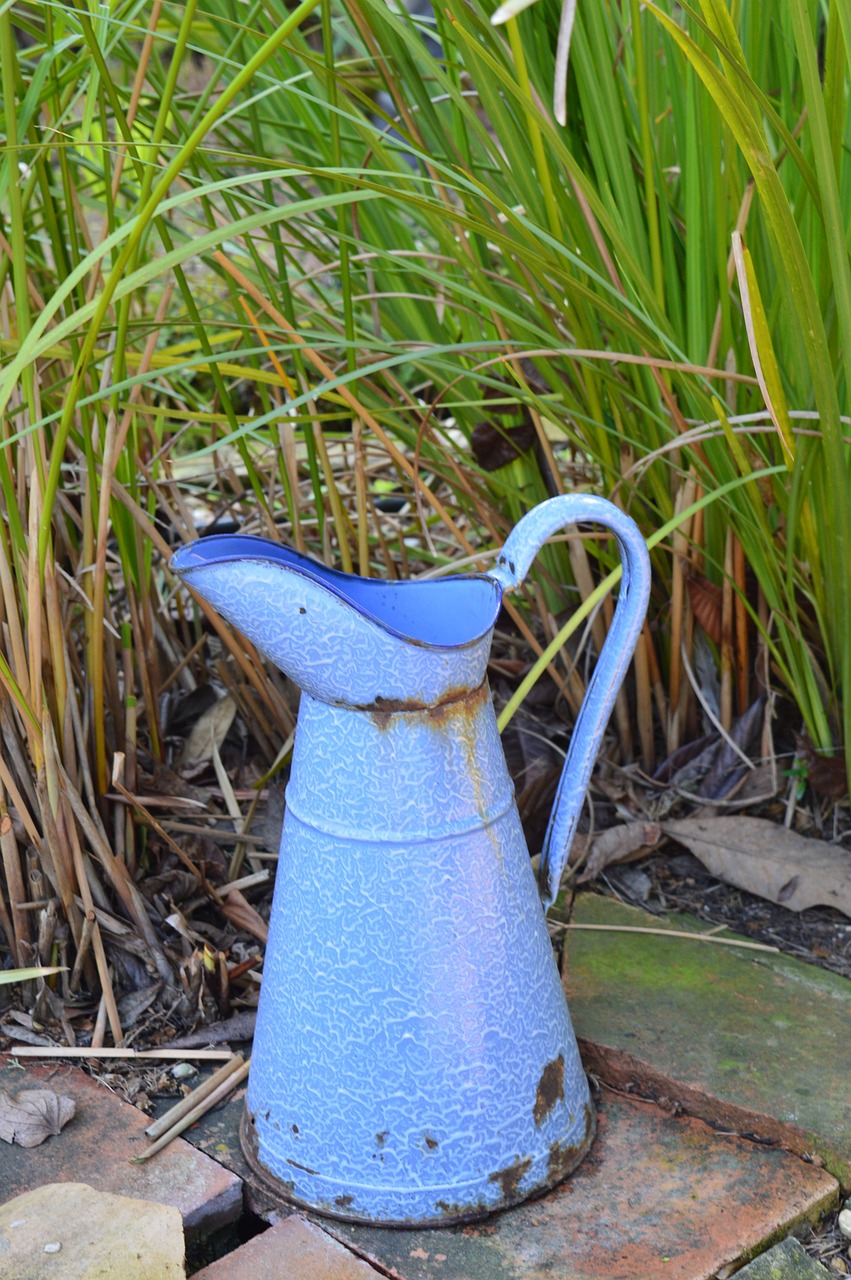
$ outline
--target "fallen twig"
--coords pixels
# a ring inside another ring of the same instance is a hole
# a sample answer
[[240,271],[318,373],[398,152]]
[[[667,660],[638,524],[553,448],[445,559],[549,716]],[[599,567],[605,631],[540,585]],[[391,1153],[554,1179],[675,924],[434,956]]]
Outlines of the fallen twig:
[[271,873],[269,869],[263,869],[227,883],[219,887],[218,891],[220,895],[224,896],[234,891],[240,891],[270,883],[271,879]]
[[722,938],[713,933],[703,933],[635,926],[575,923],[564,923],[556,921],[549,921],[550,927],[565,930],[606,931],[652,935],[664,937],[676,938],[741,948],[776,954],[780,954],[780,949],[775,946],[731,938]]
[[146,1128],[145,1134],[154,1141],[167,1132],[185,1115],[216,1090],[222,1081],[226,1080],[233,1072],[243,1065],[244,1060],[242,1054],[236,1054],[217,1070],[205,1081],[182,1098],[171,1108]]
[[187,1048],[224,1043],[231,1040],[239,1041],[253,1039],[257,1014],[255,1009],[239,1011],[221,1022],[209,1024],[171,1042],[173,1048]]
[[[132,1159],[131,1163],[142,1163],[157,1153],[199,1119],[247,1077],[250,1066],[250,1058],[235,1069],[230,1071],[214,1090],[208,1093],[189,1110],[184,1113],[175,1123],[144,1151]],[[201,1092],[201,1086],[197,1092]]]
[[188,1059],[216,1061],[227,1060],[234,1056],[229,1050],[188,1048],[139,1050],[124,1048],[101,1047],[97,1048],[52,1046],[39,1047],[27,1045],[13,1044],[7,1052],[14,1057],[41,1058],[63,1058],[86,1059],[90,1058],[117,1059],[156,1059],[178,1061]]

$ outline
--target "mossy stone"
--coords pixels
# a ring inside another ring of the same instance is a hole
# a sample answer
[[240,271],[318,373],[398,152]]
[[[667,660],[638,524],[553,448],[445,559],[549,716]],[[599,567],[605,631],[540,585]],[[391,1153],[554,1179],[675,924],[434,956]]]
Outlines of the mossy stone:
[[761,1255],[735,1274],[738,1280],[828,1280],[830,1273],[822,1266],[808,1255],[800,1243],[795,1239],[790,1237]]

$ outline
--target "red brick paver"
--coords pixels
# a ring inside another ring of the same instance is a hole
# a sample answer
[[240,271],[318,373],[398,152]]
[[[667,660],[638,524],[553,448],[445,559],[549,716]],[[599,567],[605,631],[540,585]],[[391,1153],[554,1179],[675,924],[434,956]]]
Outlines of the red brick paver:
[[150,1144],[143,1131],[150,1122],[143,1113],[91,1079],[77,1067],[52,1064],[45,1067],[28,1062],[23,1069],[10,1064],[14,1058],[0,1055],[0,1087],[13,1094],[22,1089],[45,1088],[73,1097],[77,1113],[58,1136],[50,1137],[38,1147],[26,1149],[0,1141],[0,1202],[5,1202],[20,1194],[46,1184],[69,1181],[85,1183],[99,1190],[178,1207],[188,1236],[200,1234],[239,1217],[242,1212],[242,1180],[180,1138],[143,1165],[130,1164],[130,1160]]
[[326,1234],[322,1228],[295,1213],[254,1238],[234,1252],[196,1273],[194,1280],[378,1280],[378,1273],[369,1265]]
[[400,1280],[549,1280],[707,1280],[732,1261],[749,1256],[806,1220],[815,1220],[837,1202],[838,1185],[828,1173],[785,1152],[714,1132],[702,1122],[668,1115],[654,1106],[605,1093],[597,1139],[588,1157],[573,1176],[548,1196],[468,1227],[413,1231],[383,1230],[328,1222],[325,1228]]

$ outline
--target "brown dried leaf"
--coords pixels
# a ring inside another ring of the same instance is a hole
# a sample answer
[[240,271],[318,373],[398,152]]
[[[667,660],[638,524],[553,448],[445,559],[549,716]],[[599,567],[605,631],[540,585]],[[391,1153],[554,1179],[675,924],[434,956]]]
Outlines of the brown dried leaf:
[[268,926],[256,910],[246,899],[240,890],[222,890],[222,898],[221,911],[236,928],[246,931],[256,937],[265,944],[268,940]]
[[649,822],[637,821],[612,827],[595,837],[586,867],[580,879],[580,883],[592,879],[606,867],[613,864],[627,862],[641,856],[660,842],[662,834],[659,825]]
[[717,878],[796,912],[817,905],[832,906],[851,918],[851,860],[846,849],[807,837],[764,819],[739,816],[715,817],[709,816],[662,823],[663,833],[688,848]]
[[692,572],[687,575],[686,581],[691,607],[695,618],[713,643],[720,645],[722,641],[722,587],[710,581],[702,575]]
[[58,1095],[53,1090],[22,1090],[13,1095],[0,1088],[0,1140],[27,1148],[41,1144],[47,1137],[57,1135],[75,1113],[75,1103],[71,1097]]
[[804,735],[796,735],[796,745],[800,754],[804,757],[807,767],[807,781],[817,795],[840,800],[847,794],[847,776],[844,756],[826,756],[817,752],[809,738]]
[[536,437],[534,426],[530,419],[517,426],[508,428],[496,426],[489,422],[478,422],[471,435],[470,444],[477,463],[484,471],[494,471],[510,463],[534,444]]
[[209,789],[193,785],[180,774],[163,764],[154,763],[152,775],[141,774],[138,793],[149,808],[162,808],[165,804],[208,810],[212,798]]

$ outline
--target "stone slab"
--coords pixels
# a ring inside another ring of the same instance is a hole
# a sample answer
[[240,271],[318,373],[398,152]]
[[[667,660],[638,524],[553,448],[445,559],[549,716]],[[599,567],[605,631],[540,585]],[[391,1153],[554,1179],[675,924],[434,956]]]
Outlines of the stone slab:
[[29,1060],[17,1066],[12,1055],[0,1055],[0,1087],[13,1094],[24,1088],[48,1088],[73,1098],[77,1113],[60,1134],[29,1150],[0,1141],[0,1197],[3,1201],[51,1182],[84,1182],[98,1190],[178,1207],[188,1237],[203,1234],[242,1216],[242,1179],[179,1138],[143,1165],[129,1162],[150,1144],[143,1131],[150,1121],[143,1113],[96,1082],[77,1067],[57,1064],[39,1065]]
[[379,1280],[377,1271],[331,1237],[318,1225],[297,1214],[293,1214],[231,1253],[195,1274],[194,1280]]
[[388,1230],[327,1221],[324,1227],[385,1273],[403,1280],[654,1280],[707,1280],[728,1264],[751,1256],[805,1221],[815,1221],[838,1202],[838,1185],[830,1175],[784,1151],[716,1133],[700,1121],[666,1114],[657,1107],[604,1092],[597,1140],[582,1165],[566,1182],[545,1197],[470,1226],[421,1230]]
[[10,1280],[184,1280],[184,1239],[181,1215],[175,1207],[97,1191],[84,1183],[64,1182],[44,1186],[16,1197],[0,1207],[0,1274]]
[[[563,971],[570,1010],[586,1069],[614,1086],[653,1098],[668,1098],[692,1114],[724,1127],[751,1134],[824,1162],[846,1188],[851,1186],[851,1092],[847,1068],[851,1036],[851,982],[837,975],[784,956],[650,935],[582,930],[568,932]],[[577,897],[572,920],[583,925],[634,926],[704,932],[707,926],[694,918],[680,915],[660,918],[588,892]]]
[[770,1249],[736,1273],[738,1280],[830,1280],[830,1273],[821,1265],[809,1256],[799,1242],[792,1237]]

